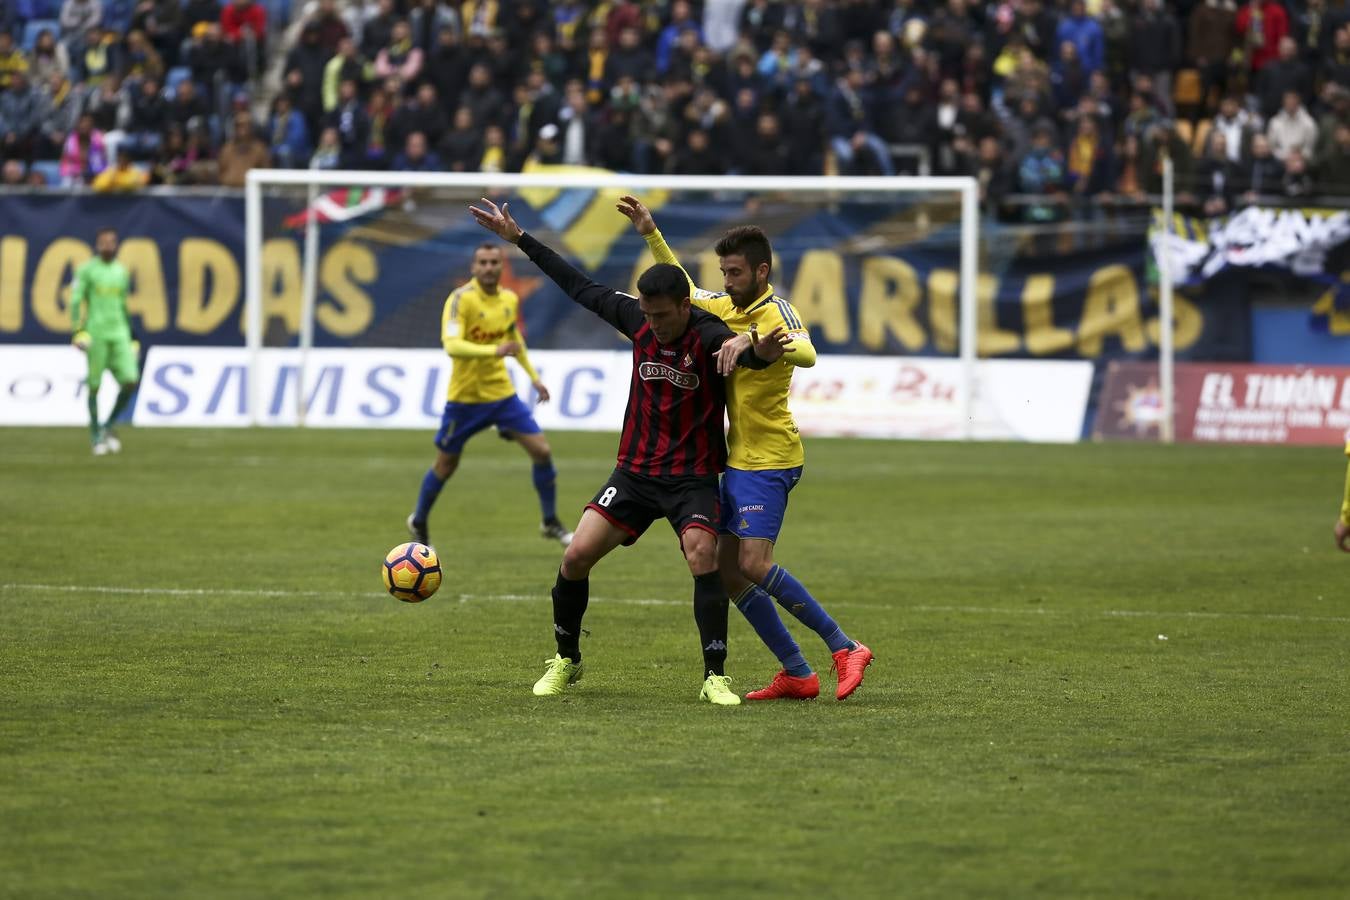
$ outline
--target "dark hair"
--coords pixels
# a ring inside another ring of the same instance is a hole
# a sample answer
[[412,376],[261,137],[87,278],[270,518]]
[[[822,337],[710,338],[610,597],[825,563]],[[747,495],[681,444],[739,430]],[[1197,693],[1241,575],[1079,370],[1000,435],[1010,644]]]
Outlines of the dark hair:
[[484,250],[491,251],[501,252],[502,248],[499,242],[485,241],[474,247],[473,255],[476,256],[477,252]]
[[95,236],[96,240],[106,233],[112,233],[115,237],[117,233],[116,227],[108,226],[104,226],[97,229]]
[[663,297],[678,301],[689,297],[689,283],[684,273],[678,266],[667,263],[659,263],[653,265],[643,272],[636,283],[639,293],[648,297]]
[[772,260],[772,252],[769,240],[762,230],[756,226],[739,226],[726,232],[715,246],[715,252],[720,257],[743,254],[752,271],[757,271],[760,264],[768,264],[771,272]]

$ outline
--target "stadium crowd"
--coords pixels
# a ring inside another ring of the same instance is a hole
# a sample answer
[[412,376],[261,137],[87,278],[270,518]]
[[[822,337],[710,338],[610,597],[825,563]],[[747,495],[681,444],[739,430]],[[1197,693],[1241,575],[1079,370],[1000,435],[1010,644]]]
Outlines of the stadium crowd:
[[979,177],[987,207],[1033,222],[1058,218],[1080,197],[1138,202],[1159,190],[1162,156],[1174,159],[1182,202],[1215,214],[1250,201],[1350,193],[1350,0],[1091,0],[703,0],[463,0],[267,0],[8,0],[0,26],[0,151],[4,184],[55,183],[132,191],[147,183],[241,185],[248,168],[257,166],[510,172],[532,163],[585,165],[644,174],[972,174]]

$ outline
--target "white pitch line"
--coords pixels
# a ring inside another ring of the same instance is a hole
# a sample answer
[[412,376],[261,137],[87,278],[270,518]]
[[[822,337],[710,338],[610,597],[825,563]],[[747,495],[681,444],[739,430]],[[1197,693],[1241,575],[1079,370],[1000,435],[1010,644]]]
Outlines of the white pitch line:
[[[1176,618],[1252,620],[1350,624],[1350,617],[1292,614],[1201,611],[1093,610],[1070,610],[1039,607],[1004,607],[949,605],[889,605],[843,601],[829,605],[844,608],[886,609],[898,612],[947,614],[1059,616],[1079,617],[1089,615],[1119,618]],[[62,585],[25,583],[0,583],[0,590],[58,592],[63,593],[198,597],[211,596],[323,598],[345,597],[374,599],[384,597],[383,592],[317,591],[274,589],[224,589]],[[549,596],[542,592],[538,594],[453,594],[459,604],[483,602],[545,602]],[[688,606],[687,601],[664,598],[592,597],[594,602],[632,606]]]

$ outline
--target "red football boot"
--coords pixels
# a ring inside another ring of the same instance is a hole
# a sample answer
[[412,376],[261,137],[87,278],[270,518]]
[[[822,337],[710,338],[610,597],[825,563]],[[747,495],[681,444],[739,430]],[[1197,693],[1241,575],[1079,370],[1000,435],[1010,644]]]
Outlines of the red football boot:
[[814,673],[805,677],[789,676],[785,670],[780,670],[767,687],[745,694],[746,700],[763,700],[786,699],[808,700],[816,698],[819,694],[820,687],[818,674]]
[[855,641],[855,647],[851,650],[843,649],[832,654],[834,661],[834,669],[839,677],[836,695],[837,700],[843,700],[850,696],[862,683],[866,668],[873,662],[873,653],[865,645]]

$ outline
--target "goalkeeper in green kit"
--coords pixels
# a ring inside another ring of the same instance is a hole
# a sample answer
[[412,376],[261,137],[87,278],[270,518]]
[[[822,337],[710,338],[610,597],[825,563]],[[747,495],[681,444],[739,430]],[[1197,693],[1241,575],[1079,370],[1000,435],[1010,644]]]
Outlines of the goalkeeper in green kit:
[[[119,240],[114,228],[103,228],[97,232],[95,246],[97,255],[76,269],[71,296],[73,344],[87,354],[88,360],[87,388],[90,429],[93,453],[98,457],[121,450],[120,442],[111,430],[113,424],[130,403],[139,382],[138,345],[133,337],[126,307],[129,285],[129,272],[123,264],[114,260]],[[105,370],[111,370],[120,388],[115,404],[106,422],[99,424],[97,396]]]

